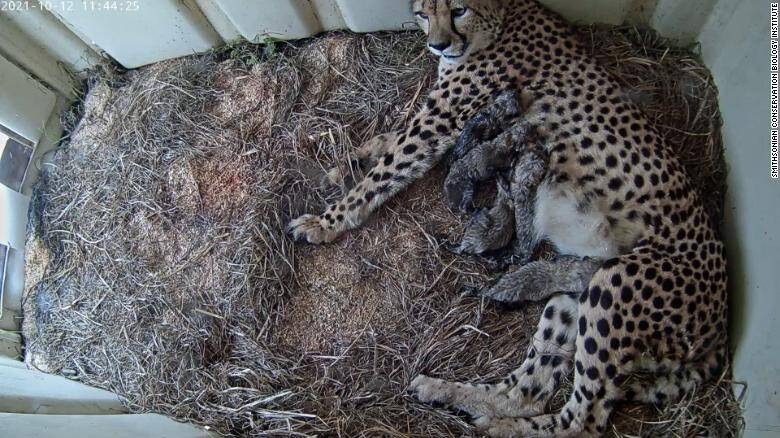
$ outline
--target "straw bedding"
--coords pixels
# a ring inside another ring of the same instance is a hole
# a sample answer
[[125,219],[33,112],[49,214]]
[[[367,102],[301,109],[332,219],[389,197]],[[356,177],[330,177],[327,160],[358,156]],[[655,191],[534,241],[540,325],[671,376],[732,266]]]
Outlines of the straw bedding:
[[[454,256],[441,248],[445,239],[457,240],[464,221],[445,208],[441,191],[445,165],[390,202],[365,225],[330,246],[294,246],[282,231],[289,218],[321,208],[345,190],[326,183],[325,172],[336,163],[349,161],[351,151],[371,136],[405,124],[435,77],[435,62],[425,51],[422,35],[413,32],[359,35],[336,33],[292,44],[233,46],[213,53],[160,63],[123,74],[95,74],[81,104],[67,118],[74,125],[36,189],[27,249],[28,268],[24,328],[27,364],[119,393],[133,412],[160,412],[229,435],[423,436],[436,437],[471,435],[467,423],[456,415],[417,403],[404,395],[404,387],[420,371],[450,379],[481,381],[497,379],[520,363],[541,309],[537,303],[509,312],[457,292],[462,285],[483,285],[497,276],[483,260]],[[671,48],[654,34],[633,29],[584,28],[581,36],[661,129],[679,153],[714,218],[721,219],[725,174],[716,91],[709,73],[689,51]],[[705,385],[680,403],[663,409],[626,405],[614,415],[610,436],[735,436],[742,423],[727,373],[717,382]]]

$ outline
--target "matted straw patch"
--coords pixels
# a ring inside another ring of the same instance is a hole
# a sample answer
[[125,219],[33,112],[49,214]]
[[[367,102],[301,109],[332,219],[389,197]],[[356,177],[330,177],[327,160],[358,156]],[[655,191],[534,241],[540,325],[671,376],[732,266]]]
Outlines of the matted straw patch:
[[[354,34],[336,33],[279,47],[237,46],[225,51],[159,63],[107,81],[96,77],[83,103],[83,115],[36,190],[27,252],[28,268],[24,329],[28,364],[119,393],[133,412],[159,412],[234,436],[296,435],[437,437],[471,435],[467,422],[453,414],[418,403],[403,394],[410,380],[421,371],[450,380],[495,381],[520,364],[541,310],[538,303],[510,312],[458,293],[461,285],[487,283],[497,276],[480,260],[455,256],[441,249],[443,239],[457,239],[464,221],[447,210],[441,193],[444,165],[391,201],[366,224],[329,246],[294,246],[282,230],[291,217],[321,209],[345,190],[324,183],[326,170],[349,160],[354,149],[372,136],[405,125],[434,79],[435,65],[418,33]],[[627,29],[583,29],[583,38],[669,137],[702,192],[712,215],[721,219],[725,172],[715,89],[708,72],[695,57],[649,34]],[[726,375],[719,382],[705,385],[681,403],[663,410],[623,405],[615,415],[610,434],[655,436],[734,435],[742,423]]]

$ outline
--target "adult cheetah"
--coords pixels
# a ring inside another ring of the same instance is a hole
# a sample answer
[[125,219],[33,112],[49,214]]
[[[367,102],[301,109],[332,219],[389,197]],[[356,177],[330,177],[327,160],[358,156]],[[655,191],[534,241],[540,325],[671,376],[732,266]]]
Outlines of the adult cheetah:
[[[476,427],[492,436],[601,436],[615,403],[623,399],[659,403],[675,399],[697,382],[712,377],[725,362],[726,326],[726,269],[722,243],[674,153],[637,107],[621,93],[618,82],[590,58],[565,22],[532,0],[417,0],[412,4],[431,51],[440,56],[438,80],[426,103],[408,128],[378,137],[359,149],[358,157],[374,166],[344,199],[318,216],[306,215],[291,222],[290,231],[295,238],[313,243],[330,242],[347,230],[359,226],[373,210],[431,168],[448,151],[472,117],[502,90],[517,90],[523,98],[524,120],[510,135],[518,141],[531,129],[544,132],[545,171],[528,178],[536,190],[525,208],[533,215],[524,238],[529,249],[542,238],[552,242],[562,256],[556,261],[528,263],[504,277],[484,294],[504,302],[540,299],[561,292],[549,300],[523,365],[500,383],[471,385],[418,376],[409,387],[421,401],[442,403],[471,414]],[[574,368],[574,386],[570,398],[558,414],[542,414],[562,378]],[[657,376],[652,384],[634,382],[630,375],[645,370]]]

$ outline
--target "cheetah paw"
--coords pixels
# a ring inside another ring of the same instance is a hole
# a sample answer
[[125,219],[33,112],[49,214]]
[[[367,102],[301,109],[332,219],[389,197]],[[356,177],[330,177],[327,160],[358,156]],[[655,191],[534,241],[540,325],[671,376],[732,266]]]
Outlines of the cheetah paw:
[[421,402],[431,404],[438,406],[446,406],[451,400],[451,395],[446,386],[446,382],[440,379],[433,378],[423,375],[418,375],[410,384],[406,392],[414,396]]
[[341,234],[333,229],[329,229],[323,222],[321,217],[309,214],[305,214],[290,222],[287,228],[287,232],[298,242],[306,242],[312,244],[320,244],[332,242]]

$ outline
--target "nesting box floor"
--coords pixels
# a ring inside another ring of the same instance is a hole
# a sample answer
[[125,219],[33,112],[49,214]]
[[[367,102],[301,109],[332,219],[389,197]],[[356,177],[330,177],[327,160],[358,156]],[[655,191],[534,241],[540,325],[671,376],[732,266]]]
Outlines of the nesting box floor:
[[[96,74],[82,103],[71,114],[72,128],[36,189],[27,252],[24,332],[28,365],[120,393],[134,412],[159,412],[238,436],[297,433],[348,436],[467,436],[473,433],[464,418],[420,404],[403,394],[407,383],[420,372],[454,380],[483,381],[497,380],[521,363],[541,308],[539,303],[508,312],[457,292],[462,285],[484,285],[496,277],[482,260],[454,256],[440,247],[443,239],[457,240],[464,221],[446,209],[441,191],[445,164],[380,209],[365,226],[324,247],[294,245],[282,231],[288,220],[339,198],[345,188],[327,184],[324,171],[348,159],[363,140],[406,124],[434,79],[435,63],[418,33],[351,34],[336,33],[296,43],[267,46],[238,45],[213,53],[160,63],[124,74]],[[667,136],[680,155],[714,218],[721,219],[725,176],[716,88],[698,58],[648,33],[634,30],[585,28],[581,36]],[[609,434],[654,436],[733,435],[742,423],[727,374],[718,382],[706,385],[680,403],[662,410],[624,404],[614,416]]]

